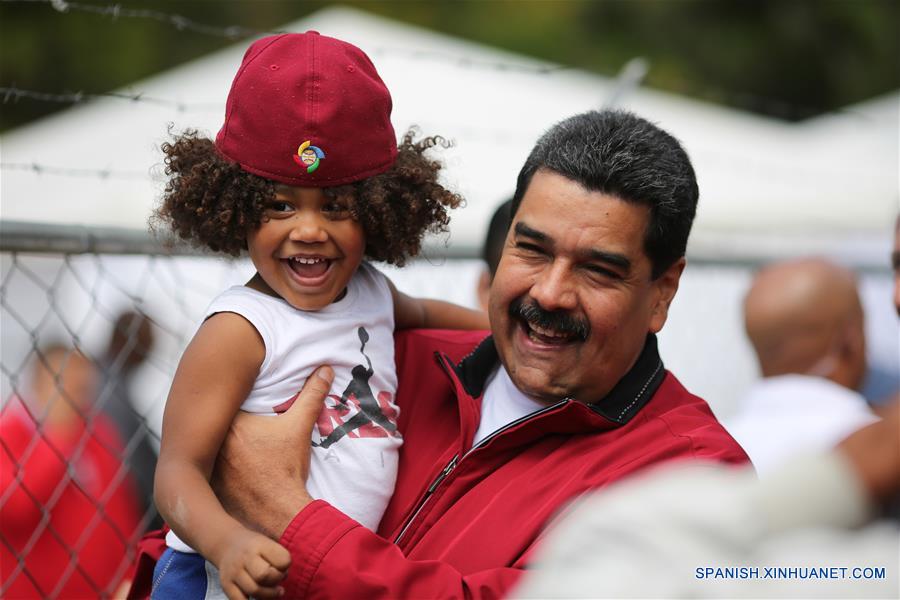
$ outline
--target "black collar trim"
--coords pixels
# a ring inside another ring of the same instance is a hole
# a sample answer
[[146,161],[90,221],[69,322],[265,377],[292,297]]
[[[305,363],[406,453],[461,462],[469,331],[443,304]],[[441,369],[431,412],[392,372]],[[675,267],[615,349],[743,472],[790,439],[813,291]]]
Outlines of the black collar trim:
[[646,339],[644,347],[634,365],[602,401],[587,405],[593,410],[611,421],[621,425],[629,422],[650,399],[661,384],[665,376],[665,369],[658,352],[657,340],[655,335],[649,334]]
[[457,364],[452,366],[458,378],[469,395],[476,398],[482,395],[488,377],[500,361],[492,335],[489,335],[483,340],[465,357]]
[[[650,333],[638,358],[633,366],[604,399],[598,402],[587,404],[591,409],[614,423],[625,424],[649,401],[665,377],[665,368],[659,355],[656,336]],[[499,359],[493,337],[488,336],[468,355],[457,364],[451,366],[467,393],[473,397],[479,397],[483,392],[487,378],[498,364]]]

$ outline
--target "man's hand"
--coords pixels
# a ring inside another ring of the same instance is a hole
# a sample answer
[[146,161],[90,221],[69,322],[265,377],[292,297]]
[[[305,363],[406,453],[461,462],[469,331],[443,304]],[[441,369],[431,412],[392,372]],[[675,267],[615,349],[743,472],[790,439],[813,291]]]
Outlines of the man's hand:
[[277,540],[297,513],[312,501],[306,489],[309,467],[312,429],[318,417],[334,377],[331,367],[320,367],[308,379],[291,407],[277,418],[239,413],[234,420],[219,452],[211,483],[216,494],[226,511],[250,528]]
[[229,600],[245,600],[251,597],[261,599],[278,598],[284,594],[284,589],[278,585],[285,576],[291,561],[290,553],[279,544],[264,536],[244,529],[238,536],[229,540],[219,559],[218,569],[222,588]]

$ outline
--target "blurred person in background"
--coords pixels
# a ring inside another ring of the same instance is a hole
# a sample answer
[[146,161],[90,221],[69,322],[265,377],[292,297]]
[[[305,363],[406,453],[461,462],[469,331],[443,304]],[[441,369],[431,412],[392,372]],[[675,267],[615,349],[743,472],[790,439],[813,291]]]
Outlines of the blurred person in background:
[[100,366],[101,382],[99,388],[98,402],[102,411],[116,427],[124,446],[124,460],[137,487],[145,529],[156,529],[162,526],[162,520],[153,503],[153,481],[157,458],[154,436],[141,413],[134,405],[130,388],[134,375],[147,359],[154,345],[155,337],[152,323],[146,315],[132,311],[123,311],[115,320]]
[[93,598],[112,595],[125,577],[139,524],[139,506],[131,480],[121,461],[123,447],[114,427],[102,413],[90,414],[96,395],[98,372],[92,363],[78,350],[56,344],[39,351],[23,396],[11,398],[0,415],[2,447],[0,462],[0,598],[58,597],[63,598]]
[[823,450],[832,447],[852,432],[877,420],[859,391],[866,369],[866,346],[863,311],[854,273],[818,257],[777,263],[764,268],[756,275],[744,303],[745,328],[758,358],[762,377],[740,401],[736,415],[722,422],[747,452],[760,475],[769,472],[792,454],[804,450]]
[[895,224],[894,247],[891,257],[891,261],[894,279],[894,284],[893,297],[895,308],[900,317],[900,215],[898,215]]
[[486,265],[480,276],[476,289],[478,303],[482,310],[487,311],[488,307],[490,287],[498,266],[511,220],[510,207],[513,199],[508,199],[497,207],[491,218],[482,249],[482,259]]
[[[885,413],[889,411],[892,404],[900,400],[900,379],[896,368],[889,370],[877,367],[870,370],[865,387],[863,391],[875,414],[883,417]],[[894,238],[894,246],[890,258],[894,284],[893,297],[895,310],[900,317],[900,215],[895,219]]]

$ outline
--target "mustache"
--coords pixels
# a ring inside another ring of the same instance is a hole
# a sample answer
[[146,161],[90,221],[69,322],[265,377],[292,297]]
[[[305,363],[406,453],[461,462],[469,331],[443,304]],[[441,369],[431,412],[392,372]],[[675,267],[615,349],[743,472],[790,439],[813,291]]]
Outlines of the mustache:
[[558,311],[546,311],[534,302],[526,302],[519,298],[510,303],[508,312],[513,317],[521,318],[530,325],[535,325],[541,328],[554,330],[564,334],[573,335],[581,341],[585,341],[590,333],[590,327],[589,323],[566,312]]

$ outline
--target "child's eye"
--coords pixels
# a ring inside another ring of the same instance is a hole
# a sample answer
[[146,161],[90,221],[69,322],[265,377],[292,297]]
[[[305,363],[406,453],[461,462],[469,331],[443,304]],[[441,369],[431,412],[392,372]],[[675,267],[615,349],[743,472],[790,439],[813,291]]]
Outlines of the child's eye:
[[329,201],[323,205],[322,212],[326,214],[327,217],[331,219],[342,219],[350,217],[351,213],[349,209],[345,204],[338,201]]
[[266,213],[271,216],[276,216],[285,214],[293,211],[293,207],[290,203],[283,201],[276,200],[270,203],[269,203],[266,209]]

